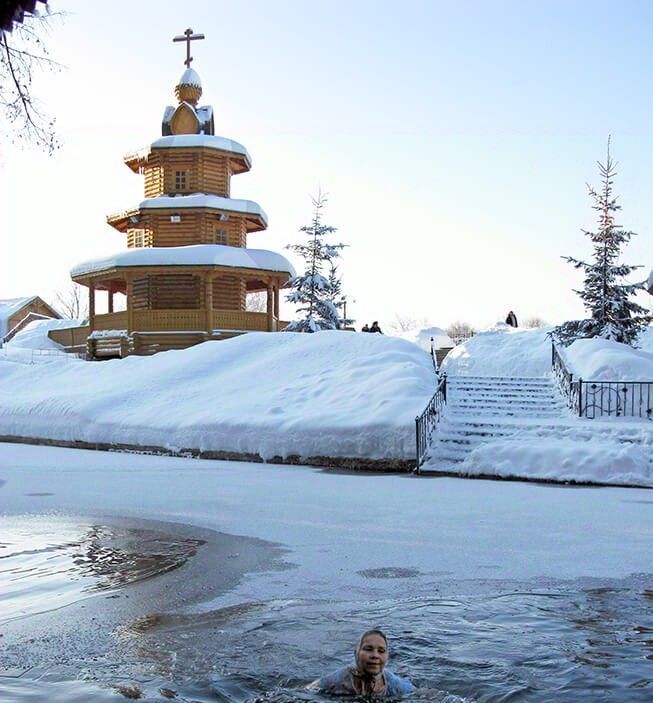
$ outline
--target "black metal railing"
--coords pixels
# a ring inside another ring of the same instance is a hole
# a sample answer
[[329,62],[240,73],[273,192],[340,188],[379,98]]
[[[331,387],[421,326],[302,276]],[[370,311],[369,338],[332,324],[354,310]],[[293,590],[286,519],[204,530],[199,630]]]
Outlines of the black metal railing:
[[432,437],[441,418],[442,412],[446,403],[446,374],[444,373],[439,376],[437,389],[424,410],[420,415],[415,418],[416,442],[416,463],[415,472],[419,473],[420,469],[426,458],[429,447],[431,443]]
[[590,418],[609,416],[622,417],[638,417],[653,420],[653,382],[635,381],[584,381],[579,378],[579,416]]
[[560,391],[562,395],[566,398],[568,406],[576,413],[579,414],[579,382],[573,380],[573,375],[567,368],[561,355],[559,350],[552,340],[552,370]]
[[598,417],[638,417],[653,420],[653,381],[585,381],[581,378],[574,380],[573,375],[567,368],[557,346],[552,341],[552,369],[562,395],[566,398],[569,406],[578,416],[592,419]]
[[437,377],[439,375],[439,371],[437,358],[434,340],[433,336],[430,339],[430,352],[434,370]]

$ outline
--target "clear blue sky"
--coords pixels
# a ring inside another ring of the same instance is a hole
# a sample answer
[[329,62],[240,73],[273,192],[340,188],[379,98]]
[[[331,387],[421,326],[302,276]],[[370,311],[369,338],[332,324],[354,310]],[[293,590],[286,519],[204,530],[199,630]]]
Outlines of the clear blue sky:
[[48,39],[52,56],[68,66],[61,74],[41,76],[36,87],[45,107],[56,115],[63,148],[53,157],[2,145],[0,155],[0,204],[3,211],[0,266],[0,298],[36,293],[49,297],[68,284],[67,270],[79,261],[124,248],[123,237],[104,224],[105,214],[134,205],[142,198],[142,181],[122,164],[122,156],[158,137],[163,107],[174,102],[173,88],[183,69],[184,49],[170,40],[189,26],[207,37],[191,47],[204,88],[202,102],[214,105],[217,133],[243,143],[253,156],[253,172],[233,179],[232,196],[257,200],[270,216],[269,231],[251,236],[249,246],[279,250],[298,237],[297,229],[310,219],[310,196],[320,186],[331,194],[326,218],[349,245],[343,264],[345,290],[357,301],[349,308],[360,323],[402,313],[443,326],[459,318],[480,325],[494,323],[512,307],[521,319],[535,314],[553,322],[584,315],[579,299],[570,291],[581,279],[560,255],[588,256],[591,247],[579,230],[595,223],[584,182],[597,183],[596,160],[604,158],[607,135],[612,134],[624,226],[639,233],[623,254],[626,262],[643,264],[640,279],[653,267],[653,99],[651,95],[653,2],[525,1],[407,2],[385,6],[377,2],[198,1],[184,5],[166,1],[91,3],[80,0],[51,1],[51,7],[70,13],[63,23],[54,22]]

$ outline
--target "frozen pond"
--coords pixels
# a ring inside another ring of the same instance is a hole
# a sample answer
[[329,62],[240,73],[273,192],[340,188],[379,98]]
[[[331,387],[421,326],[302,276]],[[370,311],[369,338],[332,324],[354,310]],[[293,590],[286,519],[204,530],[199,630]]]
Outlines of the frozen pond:
[[570,488],[513,483],[327,473],[303,467],[240,464],[0,445],[0,539],[1,701],[118,701],[142,691],[145,700],[213,701],[268,701],[319,700],[302,688],[319,674],[348,662],[355,637],[368,626],[381,626],[391,637],[391,668],[411,677],[420,688],[410,701],[649,701],[653,692],[653,549],[653,492],[647,490]]

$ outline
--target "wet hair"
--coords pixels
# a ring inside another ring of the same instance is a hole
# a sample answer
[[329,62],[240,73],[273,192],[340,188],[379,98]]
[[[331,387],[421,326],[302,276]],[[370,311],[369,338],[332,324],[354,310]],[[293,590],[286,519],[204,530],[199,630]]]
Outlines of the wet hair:
[[387,649],[388,645],[388,641],[386,635],[379,629],[370,629],[361,635],[355,648],[355,655],[357,656],[360,650],[364,640],[371,635],[377,635],[381,637],[384,641]]

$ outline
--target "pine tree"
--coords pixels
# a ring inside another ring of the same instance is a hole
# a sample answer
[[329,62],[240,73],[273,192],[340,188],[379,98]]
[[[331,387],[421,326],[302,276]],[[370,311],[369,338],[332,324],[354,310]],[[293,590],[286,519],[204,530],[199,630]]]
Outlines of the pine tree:
[[337,329],[341,326],[341,319],[338,310],[338,303],[334,301],[334,280],[323,274],[325,263],[331,262],[337,257],[344,246],[343,244],[327,244],[325,240],[327,236],[336,232],[337,228],[322,224],[322,211],[328,199],[320,192],[313,200],[314,212],[311,224],[300,228],[307,237],[307,243],[290,245],[287,247],[301,256],[306,264],[304,273],[291,279],[290,283],[292,290],[287,297],[288,301],[297,304],[298,319],[291,322],[284,330],[288,331],[315,332],[320,330]]
[[616,165],[610,156],[610,139],[608,139],[607,159],[605,164],[597,162],[602,181],[602,189],[598,191],[588,185],[589,194],[594,202],[593,208],[598,214],[598,227],[596,231],[581,230],[593,242],[593,256],[590,263],[571,257],[562,257],[578,269],[582,269],[585,275],[583,289],[574,291],[579,295],[590,314],[589,319],[568,321],[554,329],[553,335],[566,346],[578,338],[599,337],[633,345],[641,329],[649,324],[653,318],[644,308],[632,300],[636,292],[644,289],[644,283],[628,284],[621,281],[632,272],[641,267],[619,263],[621,248],[636,233],[624,230],[622,226],[616,223],[616,214],[621,208],[613,191],[613,182],[616,175]]

